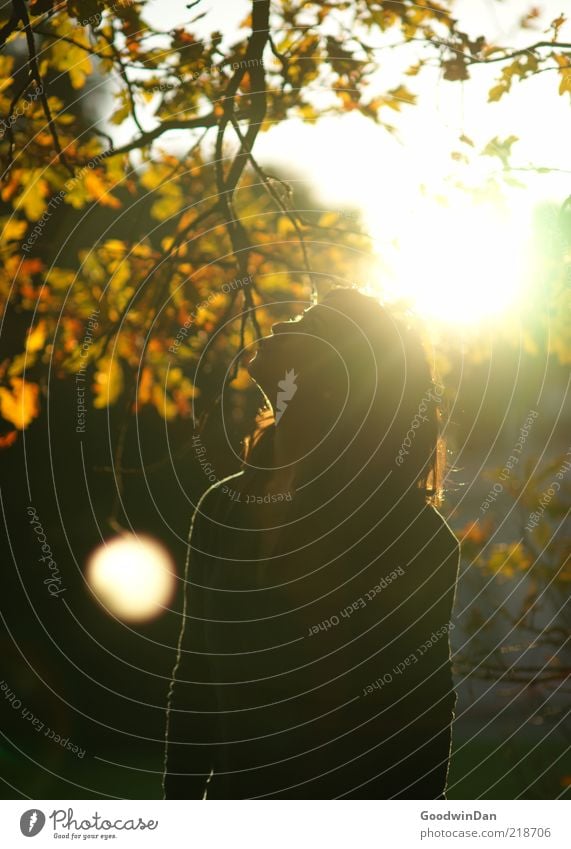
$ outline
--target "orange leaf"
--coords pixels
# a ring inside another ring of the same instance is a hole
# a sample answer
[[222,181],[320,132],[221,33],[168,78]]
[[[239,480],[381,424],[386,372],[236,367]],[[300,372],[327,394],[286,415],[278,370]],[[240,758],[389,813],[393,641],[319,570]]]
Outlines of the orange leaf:
[[10,447],[16,441],[18,434],[17,430],[13,430],[5,434],[0,437],[0,449],[4,449]]
[[39,386],[16,377],[10,379],[12,390],[5,387],[0,387],[0,412],[3,418],[12,423],[18,430],[24,430],[39,413]]

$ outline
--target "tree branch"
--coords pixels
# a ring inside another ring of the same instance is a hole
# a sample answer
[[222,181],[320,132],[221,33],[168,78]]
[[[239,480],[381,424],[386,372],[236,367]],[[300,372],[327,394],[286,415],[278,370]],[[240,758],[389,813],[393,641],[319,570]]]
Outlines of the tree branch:
[[183,119],[179,120],[175,119],[164,121],[156,127],[151,130],[145,132],[130,142],[109,152],[108,156],[123,154],[127,153],[133,150],[142,148],[152,143],[154,140],[170,130],[207,129],[218,125],[218,117],[212,112],[204,116],[191,119]]
[[61,162],[72,176],[74,176],[73,168],[69,164],[61,147],[57,130],[51,112],[45,91],[42,77],[39,70],[34,35],[30,22],[27,8],[24,0],[14,0],[13,6],[23,24],[28,50],[29,57],[28,60],[31,72],[40,90],[40,98],[48,125],[54,144],[55,149]]
[[12,2],[12,11],[10,17],[4,26],[0,30],[0,48],[2,48],[11,34],[16,31],[21,19],[21,14],[18,10],[18,5],[16,2]]

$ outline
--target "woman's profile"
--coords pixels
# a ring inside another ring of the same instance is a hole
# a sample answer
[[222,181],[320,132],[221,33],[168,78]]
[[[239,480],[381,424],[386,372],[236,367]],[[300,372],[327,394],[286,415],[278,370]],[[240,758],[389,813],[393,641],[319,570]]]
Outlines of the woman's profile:
[[243,470],[209,488],[198,504],[192,522],[185,576],[185,600],[178,651],[168,702],[164,786],[166,798],[227,799],[444,798],[456,696],[452,682],[449,637],[459,558],[458,542],[436,509],[441,487],[442,446],[439,434],[439,387],[435,384],[419,337],[377,302],[354,289],[339,288],[295,320],[274,325],[271,335],[262,339],[248,369],[270,405],[250,443]]

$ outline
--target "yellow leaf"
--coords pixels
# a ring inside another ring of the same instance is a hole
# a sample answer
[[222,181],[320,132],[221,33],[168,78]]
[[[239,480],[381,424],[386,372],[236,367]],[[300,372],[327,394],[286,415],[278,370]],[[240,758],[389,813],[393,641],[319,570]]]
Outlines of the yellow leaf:
[[127,247],[125,242],[118,239],[109,239],[104,242],[103,247],[107,250],[115,254],[117,254],[121,257],[125,256],[127,251]]
[[72,87],[77,90],[82,88],[84,86],[87,75],[92,72],[92,64],[87,54],[78,50],[77,53],[77,59],[74,59],[68,70],[69,75]]
[[67,181],[66,188],[65,202],[75,209],[80,209],[83,207],[92,199],[86,188],[84,181],[74,178]]
[[150,403],[152,399],[153,376],[150,368],[147,366],[143,368],[140,379],[138,389],[138,401],[139,405],[142,405]]
[[412,105],[416,104],[416,95],[411,92],[403,85],[399,85],[399,86],[389,91],[390,99],[385,100],[387,105],[397,111],[400,110],[402,103],[406,103]]
[[340,217],[339,212],[335,211],[331,211],[324,213],[320,216],[319,223],[320,227],[329,227],[338,226]]
[[165,392],[162,386],[158,384],[154,384],[151,391],[152,399],[154,405],[157,411],[165,420],[169,421],[176,417],[177,413],[177,406],[168,396]]
[[423,66],[423,62],[419,61],[408,68],[405,72],[406,75],[412,76],[416,76],[419,72],[422,66]]
[[73,271],[54,266],[48,272],[46,276],[46,284],[47,282],[52,290],[59,291],[63,291],[73,286],[76,280],[76,273]]
[[253,383],[251,378],[248,372],[245,368],[240,368],[236,377],[230,383],[231,388],[240,391],[247,389],[252,388]]
[[100,361],[95,377],[94,390],[95,395],[93,403],[94,407],[102,409],[116,402],[120,395],[123,389],[123,374],[121,366],[116,357],[112,358],[107,357]]
[[488,102],[497,102],[507,91],[506,84],[501,83],[489,89],[488,98]]
[[107,206],[113,208],[120,208],[121,204],[119,200],[110,194],[109,190],[100,176],[93,171],[89,171],[85,176],[85,187],[91,198],[103,206]]
[[8,87],[13,81],[10,75],[14,65],[15,60],[15,56],[9,56],[5,55],[0,57],[0,76],[4,81],[5,86]]
[[31,329],[26,340],[26,351],[29,353],[35,352],[42,349],[46,338],[46,322],[41,319],[37,326],[33,329]]
[[6,220],[2,230],[2,240],[6,242],[14,240],[18,241],[24,237],[28,224],[26,221],[12,217]]
[[33,364],[30,358],[25,351],[13,358],[11,363],[8,368],[7,373],[8,377],[18,376],[22,374],[27,365],[29,367]]
[[156,220],[162,221],[175,215],[182,207],[184,202],[181,188],[171,182],[164,185],[159,190],[160,196],[153,204],[151,208],[151,215]]
[[560,68],[566,68],[571,67],[571,58],[566,54],[552,53],[552,57],[556,60]]
[[92,65],[88,51],[70,42],[77,41],[88,49],[90,45],[84,34],[75,30],[70,21],[60,20],[58,30],[59,36],[71,36],[70,40],[60,40],[50,44],[50,67],[68,73],[72,87],[77,90],[83,88],[87,75],[92,72]]
[[18,377],[13,377],[10,381],[12,388],[0,387],[0,412],[3,418],[12,423],[18,430],[24,430],[39,413],[39,385],[28,382]]
[[561,76],[561,80],[559,88],[559,94],[561,95],[568,91],[571,95],[571,68],[562,68],[559,72]]
[[15,208],[22,209],[29,220],[34,221],[40,218],[46,209],[47,205],[45,198],[47,197],[49,190],[47,181],[40,176],[41,172],[40,169],[32,169],[22,173],[21,180],[24,190],[18,198]]

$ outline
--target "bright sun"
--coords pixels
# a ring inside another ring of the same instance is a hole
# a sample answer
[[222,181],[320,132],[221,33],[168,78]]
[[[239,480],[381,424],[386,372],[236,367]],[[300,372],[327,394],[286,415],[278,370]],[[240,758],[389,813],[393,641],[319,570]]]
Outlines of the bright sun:
[[[382,291],[388,298],[406,299],[414,311],[428,318],[461,325],[475,324],[494,317],[505,315],[518,304],[518,296],[525,284],[526,251],[529,242],[523,213],[514,208],[504,209],[493,203],[473,204],[468,196],[450,196],[443,204],[419,195],[419,201],[413,210],[399,216],[398,236],[388,247],[382,238],[376,241],[388,272],[388,279],[383,272]],[[369,209],[367,215],[372,236],[380,232],[374,209]]]

